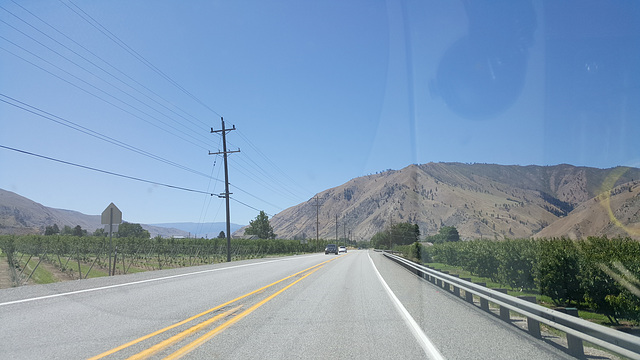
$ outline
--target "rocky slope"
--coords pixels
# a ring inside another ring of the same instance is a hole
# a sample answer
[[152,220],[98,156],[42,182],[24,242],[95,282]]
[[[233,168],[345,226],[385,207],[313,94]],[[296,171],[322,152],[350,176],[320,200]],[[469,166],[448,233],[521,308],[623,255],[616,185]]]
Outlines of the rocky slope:
[[[599,194],[616,186],[635,186],[632,179],[640,179],[640,168],[624,168],[600,169],[568,165],[546,166],[508,166],[487,164],[430,163],[421,165],[411,165],[399,171],[391,170],[354,179],[342,185],[322,192],[312,199],[276,214],[270,222],[279,238],[316,238],[316,207],[318,211],[319,233],[320,238],[336,238],[336,215],[338,226],[338,237],[349,237],[356,240],[365,240],[392,223],[403,222],[418,223],[423,235],[435,234],[441,226],[456,226],[463,238],[500,238],[528,237],[539,233],[546,236],[618,235],[621,230],[637,227],[637,213],[640,208],[637,198],[627,194],[625,200],[610,201],[614,212],[621,212],[618,225],[605,221],[594,227],[586,227],[589,216],[582,214],[584,221],[571,220]],[[571,225],[554,225],[559,220]]]

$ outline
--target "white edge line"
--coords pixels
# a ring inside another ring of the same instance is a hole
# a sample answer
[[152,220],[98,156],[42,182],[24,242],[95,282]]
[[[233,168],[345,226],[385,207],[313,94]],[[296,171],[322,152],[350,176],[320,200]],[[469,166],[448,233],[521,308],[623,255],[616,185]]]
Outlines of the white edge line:
[[249,266],[265,264],[275,262],[289,260],[287,259],[278,259],[276,260],[272,260],[248,264],[238,265],[220,268],[199,271],[190,273],[180,274],[157,278],[143,280],[125,283],[93,288],[86,289],[62,293],[30,298],[0,303],[1,306],[23,303],[47,299],[84,293],[121,287],[157,281],[170,279],[200,274],[205,273],[225,270]]
[[446,360],[429,339],[418,324],[399,300],[383,278],[374,263],[369,253],[367,252],[369,259],[378,278],[392,300],[396,308],[401,314],[405,322],[408,326],[416,339],[419,342],[425,353],[430,359],[439,360]]

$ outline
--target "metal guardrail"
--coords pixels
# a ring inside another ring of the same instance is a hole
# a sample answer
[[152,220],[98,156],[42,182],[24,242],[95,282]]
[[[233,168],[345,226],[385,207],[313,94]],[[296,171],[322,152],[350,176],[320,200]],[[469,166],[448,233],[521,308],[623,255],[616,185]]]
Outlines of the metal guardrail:
[[513,311],[527,317],[527,325],[529,333],[535,337],[541,338],[539,323],[542,323],[566,333],[568,346],[568,351],[572,356],[583,357],[583,340],[629,358],[640,360],[640,337],[638,337],[596,324],[577,317],[577,309],[575,312],[575,316],[535,304],[535,299],[529,299],[514,297],[495,289],[491,289],[479,284],[475,284],[471,281],[420,265],[385,251],[384,255],[423,278],[447,290],[461,298],[460,290],[464,290],[466,302],[473,303],[473,295],[480,297],[480,307],[489,312],[489,302],[496,304],[500,307],[500,318],[509,322],[509,311]]

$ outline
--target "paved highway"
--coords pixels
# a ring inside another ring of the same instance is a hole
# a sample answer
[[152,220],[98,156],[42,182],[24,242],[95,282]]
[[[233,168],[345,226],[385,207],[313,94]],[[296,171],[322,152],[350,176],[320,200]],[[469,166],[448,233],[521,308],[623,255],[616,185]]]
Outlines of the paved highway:
[[570,357],[546,343],[538,341],[417,277],[374,251],[352,251],[341,256],[318,254],[254,260],[27,287],[0,290],[0,359],[100,359],[185,358],[189,359],[340,358],[381,359],[396,358],[473,359],[554,359]]

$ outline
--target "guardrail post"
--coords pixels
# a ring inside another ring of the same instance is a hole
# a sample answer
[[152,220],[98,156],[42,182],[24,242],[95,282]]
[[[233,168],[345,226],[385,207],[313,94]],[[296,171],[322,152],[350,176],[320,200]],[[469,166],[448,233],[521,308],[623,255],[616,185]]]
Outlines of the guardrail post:
[[[569,354],[575,357],[583,357],[584,355],[583,343],[582,339],[567,333],[566,335],[568,347]],[[577,308],[565,308],[566,313],[572,316],[579,317]]]
[[[482,297],[480,297],[480,308],[486,311],[490,311],[488,301],[486,298]],[[480,282],[476,284],[482,286],[486,287],[486,282]]]
[[[527,326],[529,334],[535,337],[536,338],[540,339],[542,338],[540,328],[540,322],[536,320],[529,317],[527,317]],[[519,299],[533,303],[537,303],[536,298],[535,296],[518,296]]]
[[[508,308],[506,307],[500,306],[500,318],[505,321],[508,322],[510,322],[510,313]],[[493,290],[495,290],[502,293],[507,294],[508,290],[504,288],[497,288]]]
[[[444,281],[442,283],[442,287],[448,291],[450,291],[450,284],[448,282]],[[449,274],[449,271],[442,270],[440,271],[444,274]]]
[[[453,292],[456,297],[460,297],[460,288],[454,284],[453,285]],[[457,274],[452,274],[451,276],[458,278],[459,278],[459,275]]]
[[[470,292],[465,290],[465,300],[470,303],[472,304],[474,303],[473,298],[473,294]],[[471,282],[471,278],[460,278],[463,280],[469,282]]]

